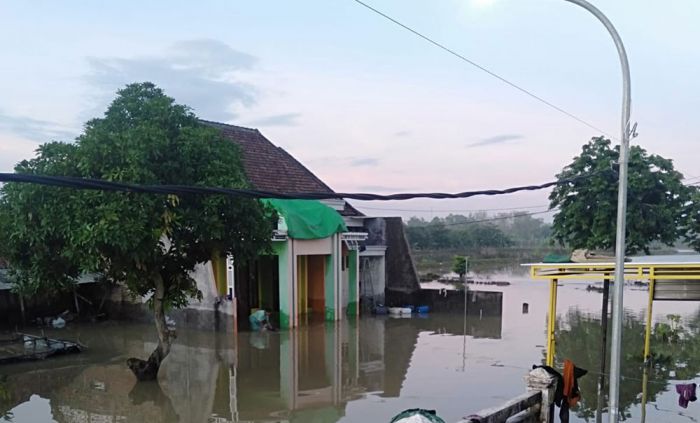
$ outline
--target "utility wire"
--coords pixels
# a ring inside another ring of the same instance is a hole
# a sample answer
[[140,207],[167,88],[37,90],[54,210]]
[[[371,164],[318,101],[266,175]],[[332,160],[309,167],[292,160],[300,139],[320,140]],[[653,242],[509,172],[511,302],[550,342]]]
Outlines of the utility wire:
[[[442,223],[443,226],[456,226],[473,224],[482,223],[501,220],[514,219],[521,217],[543,214],[558,210],[558,208],[549,209],[540,211],[524,213],[519,213],[515,215],[499,216],[491,218],[487,218],[478,220],[471,220],[460,222]],[[430,222],[423,225],[417,225],[413,227],[430,227]]]
[[452,210],[440,209],[412,209],[390,208],[373,207],[355,204],[355,206],[359,208],[371,210],[390,211],[413,212],[440,213],[472,213],[479,212],[502,211],[522,210],[540,208],[549,206],[546,204],[542,205],[500,208],[463,209],[456,209]]
[[482,71],[530,97],[567,116],[586,126],[599,132],[611,138],[615,138],[607,132],[586,121],[524,88],[512,82],[470,59],[439,42],[397,20],[366,3],[360,0],[351,0],[379,15],[431,44]]
[[308,199],[312,200],[333,199],[352,199],[370,201],[405,200],[417,198],[444,199],[468,198],[476,196],[491,196],[508,194],[524,191],[534,191],[558,185],[574,183],[607,171],[600,171],[536,185],[520,186],[503,189],[497,189],[470,191],[455,193],[402,193],[385,195],[366,193],[310,192],[292,193],[284,193],[250,189],[236,189],[228,188],[182,185],[145,185],[110,181],[106,180],[63,176],[56,176],[15,173],[0,173],[0,182],[12,182],[31,183],[65,188],[86,189],[119,192],[145,193],[167,195],[224,195],[241,198],[280,199]]

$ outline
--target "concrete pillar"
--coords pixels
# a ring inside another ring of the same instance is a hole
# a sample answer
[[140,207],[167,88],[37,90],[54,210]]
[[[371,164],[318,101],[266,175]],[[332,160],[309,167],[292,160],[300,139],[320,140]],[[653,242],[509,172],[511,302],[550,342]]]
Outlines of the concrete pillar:
[[528,392],[537,391],[541,391],[542,395],[542,401],[540,407],[540,412],[537,421],[543,423],[553,422],[554,417],[551,412],[557,383],[555,377],[542,368],[536,368],[529,372],[525,377]]
[[331,321],[335,320],[336,308],[336,284],[334,266],[335,262],[333,254],[326,256],[325,269],[325,291],[324,289],[325,297],[325,319]]
[[343,304],[346,300],[343,298],[342,279],[342,262],[343,258],[342,253],[342,242],[340,233],[333,236],[334,275],[335,287],[335,303],[334,320],[343,320]]
[[273,242],[273,251],[278,257],[279,284],[280,314],[280,328],[290,328],[296,325],[296,292],[297,288],[296,279],[296,261],[293,255],[293,240],[290,239],[284,242]]
[[280,333],[280,395],[288,410],[294,410],[296,407],[296,401],[298,394],[298,388],[299,384],[298,375],[298,352],[299,345],[298,340],[298,331],[293,330]]
[[332,243],[330,255],[326,256],[325,277],[325,319],[331,321],[336,320],[340,320],[342,315],[341,299],[342,291],[340,284],[342,279],[340,262],[341,258],[340,237],[338,234],[334,234],[331,238]]
[[358,250],[351,250],[347,253],[349,254],[348,277],[348,285],[349,283],[348,291],[347,314],[350,316],[355,316],[359,315],[359,267]]

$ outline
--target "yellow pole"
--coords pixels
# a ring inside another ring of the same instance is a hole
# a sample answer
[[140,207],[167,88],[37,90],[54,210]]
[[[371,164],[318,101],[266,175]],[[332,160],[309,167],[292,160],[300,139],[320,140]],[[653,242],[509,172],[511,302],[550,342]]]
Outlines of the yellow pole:
[[556,313],[557,291],[557,287],[558,283],[557,279],[552,279],[550,282],[550,297],[548,321],[547,338],[547,348],[546,365],[553,366],[555,353],[555,341]]
[[653,297],[654,299],[655,282],[654,267],[650,268],[649,283],[649,291],[647,312],[646,321],[645,333],[644,354],[644,358],[645,364],[649,364],[650,360],[650,343],[652,323]]
[[641,418],[640,422],[645,423],[646,417],[646,408],[648,397],[648,388],[647,390],[648,382],[648,373],[649,369],[648,366],[644,366],[643,373],[643,382],[642,380],[643,385],[642,400]]
[[545,364],[551,367],[551,362],[552,340],[551,336],[552,320],[552,311],[553,295],[552,282],[550,279],[550,285],[549,302],[547,316],[547,324],[546,337],[547,341],[546,346],[546,360]]

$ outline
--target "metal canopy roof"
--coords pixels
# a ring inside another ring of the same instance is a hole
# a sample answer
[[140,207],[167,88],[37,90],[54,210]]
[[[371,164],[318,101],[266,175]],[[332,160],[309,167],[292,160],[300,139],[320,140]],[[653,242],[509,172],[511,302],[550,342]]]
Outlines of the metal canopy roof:
[[[644,357],[646,363],[651,359],[651,347],[650,343],[652,322],[653,301],[700,301],[700,255],[683,257],[676,256],[674,260],[662,260],[656,257],[636,258],[624,264],[624,280],[648,281],[649,292],[645,332]],[[615,272],[615,264],[611,262],[587,262],[585,263],[529,263],[521,265],[530,268],[530,278],[549,281],[550,289],[547,328],[547,351],[546,364],[552,366],[554,362],[555,347],[556,309],[559,280],[584,280],[589,283],[593,279],[613,281]],[[681,257],[688,260],[680,261]]]
[[[615,264],[607,262],[588,262],[586,263],[530,263],[521,265],[530,268],[530,276],[534,279],[548,280],[579,279],[589,280],[594,279],[614,279]],[[691,262],[665,261],[643,262],[625,262],[625,280],[675,280],[700,281],[700,261]]]

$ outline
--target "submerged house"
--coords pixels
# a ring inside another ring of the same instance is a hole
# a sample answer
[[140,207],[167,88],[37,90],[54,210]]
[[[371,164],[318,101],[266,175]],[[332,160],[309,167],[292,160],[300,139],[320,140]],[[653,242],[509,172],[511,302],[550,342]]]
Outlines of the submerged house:
[[[405,269],[409,275],[397,274],[395,278],[405,285],[407,280],[413,284],[408,289],[418,289],[418,281],[403,233],[403,226],[399,218],[375,218],[365,216],[343,199],[325,200],[264,200],[277,211],[280,218],[272,237],[273,254],[260,256],[250,262],[238,262],[235,257],[217,258],[197,269],[194,275],[203,297],[202,302],[192,302],[189,307],[172,317],[190,326],[233,328],[247,328],[250,312],[260,308],[271,312],[274,323],[280,327],[295,327],[311,316],[322,317],[327,320],[343,320],[345,316],[359,314],[361,306],[367,309],[384,302],[387,282],[387,268]],[[283,193],[324,192],[333,193],[332,189],[288,153],[265,138],[258,130],[202,120],[204,124],[220,129],[224,137],[239,146],[244,170],[250,184],[255,189]],[[387,242],[398,240],[399,247],[387,249]]]
[[[202,295],[202,301],[192,300],[186,308],[170,312],[168,316],[180,326],[207,329],[214,328],[232,330],[247,328],[249,314],[258,308],[271,312],[273,325],[282,328],[295,327],[312,317],[336,321],[367,311],[380,304],[404,305],[420,288],[401,219],[365,216],[342,198],[324,200],[262,200],[277,211],[279,219],[276,229],[271,234],[272,254],[262,255],[251,261],[237,261],[235,257],[214,257],[210,262],[196,267],[193,276]],[[220,130],[225,139],[239,146],[244,172],[252,188],[285,194],[318,192],[334,194],[333,190],[282,148],[276,146],[257,130],[203,120],[202,123]],[[103,289],[94,288],[94,275],[86,275],[79,283],[85,297],[103,297],[105,309],[112,317],[150,321],[153,315],[145,306],[146,298],[133,298],[119,284]],[[19,316],[20,304],[5,275],[4,264],[0,259],[0,310]],[[72,297],[64,301],[52,301],[51,308],[41,312],[49,316],[70,306]]]

